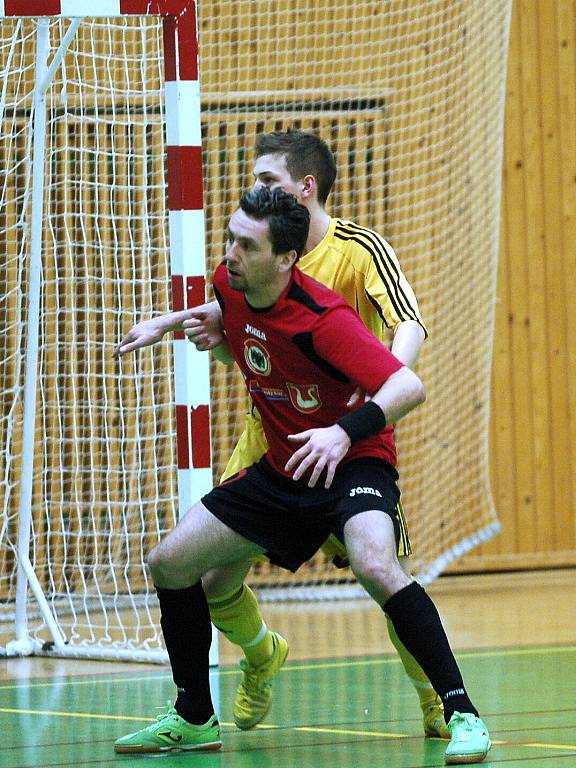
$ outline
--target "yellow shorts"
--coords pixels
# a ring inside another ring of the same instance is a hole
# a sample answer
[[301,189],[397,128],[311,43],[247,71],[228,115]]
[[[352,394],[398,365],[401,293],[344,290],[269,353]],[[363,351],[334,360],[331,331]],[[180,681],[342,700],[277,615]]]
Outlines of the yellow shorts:
[[239,472],[257,462],[268,451],[268,446],[266,438],[264,434],[261,422],[258,412],[254,409],[246,414],[246,425],[238,441],[219,482],[223,482]]
[[[232,455],[221,477],[222,482],[255,463],[267,452],[268,446],[263,430],[260,417],[257,410],[251,407],[246,415],[246,426],[236,445]],[[324,543],[321,549],[325,556],[340,568],[348,566],[348,558],[345,546],[336,536],[331,535]],[[398,518],[400,525],[400,534],[398,546],[398,557],[409,556],[412,552],[405,518],[401,502],[398,502]],[[258,556],[253,559],[259,562],[264,562],[268,559],[264,556]]]

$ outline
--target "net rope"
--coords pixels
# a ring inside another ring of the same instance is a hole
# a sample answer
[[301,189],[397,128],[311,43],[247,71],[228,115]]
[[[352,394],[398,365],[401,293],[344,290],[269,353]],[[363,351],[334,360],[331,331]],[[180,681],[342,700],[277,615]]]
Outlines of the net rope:
[[[429,400],[398,428],[401,483],[414,549],[414,568],[421,581],[429,582],[452,561],[499,530],[489,486],[488,426],[508,25],[510,0],[467,2],[330,2],[225,0],[198,4],[208,274],[222,257],[223,229],[243,189],[251,184],[252,150],[257,133],[292,127],[317,131],[335,151],[339,173],[328,212],[375,229],[391,242],[415,291],[430,334],[418,366]],[[177,494],[171,344],[160,344],[114,363],[110,353],[132,323],[170,309],[160,19],[138,19],[83,21],[48,93],[39,375],[33,488],[32,563],[55,615],[71,643],[159,651],[162,647],[145,564],[146,551],[176,522]],[[5,255],[0,274],[0,504],[0,596],[3,601],[0,646],[9,637],[14,605],[22,449],[21,440],[31,194],[31,155],[36,22],[4,19],[0,32],[0,244]],[[319,554],[294,576],[266,565],[253,568],[249,581],[272,598],[350,595],[354,582],[348,570],[337,570]],[[242,427],[245,398],[239,374],[212,365],[214,478],[219,478]],[[70,22],[54,19],[49,26],[53,50]],[[46,629],[31,610],[34,635],[45,640]]]
[[[429,583],[452,562],[499,531],[499,525],[490,491],[488,429],[503,135],[503,117],[510,9],[508,0],[469,2],[346,2],[338,5],[322,0],[314,4],[293,0],[286,2],[228,2],[199,4],[209,264],[212,269],[221,258],[223,223],[233,211],[242,188],[251,185],[252,146],[257,133],[294,127],[319,132],[336,154],[338,177],[328,204],[329,214],[375,229],[391,243],[416,294],[429,334],[417,367],[428,393],[427,404],[408,417],[397,429],[401,486],[414,550],[413,569],[421,582]],[[254,568],[250,577],[253,585],[290,596],[293,584],[306,586],[297,596],[338,595],[338,590],[324,590],[325,584],[353,584],[349,571],[337,572],[320,553],[294,575],[269,566]],[[215,474],[222,470],[244,422],[228,418],[230,403],[244,401],[243,385],[236,373],[218,371],[215,377]],[[218,414],[218,402],[226,402],[225,412]]]
[[[162,533],[175,526],[178,504],[171,345],[159,345],[118,362],[111,357],[115,344],[134,322],[170,310],[170,276],[167,231],[161,27],[158,17],[82,23],[48,91],[40,329],[30,559],[51,608],[69,644],[163,651],[151,586],[144,556]],[[22,458],[21,436],[32,184],[30,156],[36,21],[3,21],[1,49],[4,116],[0,140],[2,191],[0,238],[7,261],[2,273],[0,378],[2,389],[1,495],[3,507],[0,585],[7,620],[13,614]],[[57,49],[70,21],[52,20],[49,30],[52,54]],[[43,623],[32,622],[33,633],[42,640],[48,639]]]

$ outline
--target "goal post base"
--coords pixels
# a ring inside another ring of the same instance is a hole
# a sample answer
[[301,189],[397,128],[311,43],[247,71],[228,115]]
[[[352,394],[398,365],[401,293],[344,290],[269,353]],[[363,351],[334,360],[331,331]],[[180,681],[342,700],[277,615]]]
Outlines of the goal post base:
[[29,637],[24,639],[15,640],[8,642],[4,648],[0,647],[0,656],[9,657],[23,657],[36,655],[41,653],[43,644],[37,640]]
[[[89,644],[81,644],[66,643],[57,646],[53,641],[42,641],[31,637],[21,640],[14,640],[7,643],[5,647],[0,647],[0,657],[31,657],[62,658],[107,661],[117,661],[148,664],[169,665],[169,658],[167,652],[162,649],[146,649],[134,647],[110,646],[100,647]],[[210,667],[217,667],[219,663],[217,631],[213,627],[212,644],[209,656]]]

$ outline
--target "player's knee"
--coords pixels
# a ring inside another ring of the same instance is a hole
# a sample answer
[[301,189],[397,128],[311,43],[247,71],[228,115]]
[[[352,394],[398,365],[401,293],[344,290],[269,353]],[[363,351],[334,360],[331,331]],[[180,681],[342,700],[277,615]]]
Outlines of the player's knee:
[[213,570],[202,576],[202,585],[205,593],[208,599],[213,599],[220,596],[220,592],[218,582],[218,575]]
[[169,589],[171,588],[176,589],[182,586],[182,575],[179,571],[177,565],[163,546],[159,544],[149,553],[147,561],[148,565],[154,584],[157,586]]
[[227,566],[223,566],[210,570],[202,576],[202,583],[204,591],[208,599],[214,599],[240,588],[250,567],[250,562],[245,563],[247,564],[235,563]]
[[361,563],[357,563],[354,570],[357,578],[363,582],[378,584],[385,584],[390,578],[392,569],[391,564],[384,563],[376,559],[364,559]]
[[148,566],[155,583],[157,583],[157,579],[159,579],[165,569],[164,559],[159,546],[155,546],[148,554],[147,561]]
[[401,588],[408,577],[401,568],[397,561],[386,562],[377,558],[366,558],[363,562],[356,564],[354,571],[357,578],[372,596],[381,596],[386,597],[393,594]]

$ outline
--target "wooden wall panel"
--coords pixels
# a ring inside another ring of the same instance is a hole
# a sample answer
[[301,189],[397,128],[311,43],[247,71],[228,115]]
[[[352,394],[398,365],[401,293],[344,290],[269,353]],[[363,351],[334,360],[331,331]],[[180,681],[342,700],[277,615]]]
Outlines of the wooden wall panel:
[[494,353],[491,435],[493,493],[504,531],[498,538],[474,551],[454,566],[454,570],[474,570],[558,566],[576,564],[576,362],[576,323],[572,301],[576,286],[576,261],[574,244],[576,236],[576,4],[571,0],[544,0],[538,3],[515,1],[513,8],[507,94],[501,240]]

